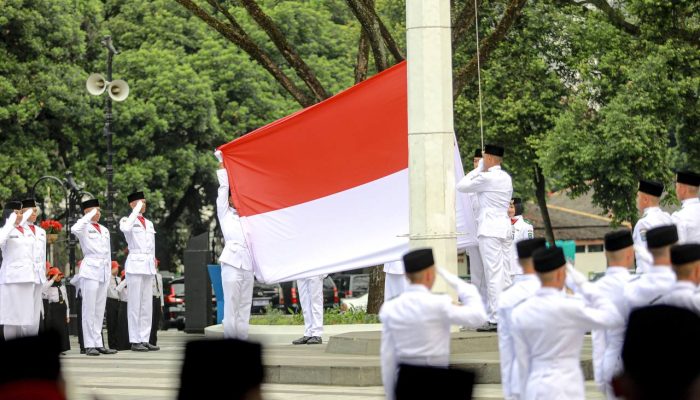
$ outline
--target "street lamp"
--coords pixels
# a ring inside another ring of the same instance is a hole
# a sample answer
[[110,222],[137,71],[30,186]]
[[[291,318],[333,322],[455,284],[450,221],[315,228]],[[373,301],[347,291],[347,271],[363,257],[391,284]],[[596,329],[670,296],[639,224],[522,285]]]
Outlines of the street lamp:
[[[112,41],[111,36],[105,36],[100,43],[107,48],[107,74],[106,78],[100,74],[93,73],[89,77],[86,83],[87,90],[92,95],[98,96],[102,94],[106,91],[108,95],[105,100],[104,119],[105,117],[104,132],[107,142],[107,163],[106,167],[107,181],[107,202],[105,210],[105,224],[113,234],[116,230],[116,222],[113,212],[114,195],[113,180],[113,165],[112,136],[110,128],[112,117],[112,100],[120,102],[125,100],[128,96],[129,92],[129,85],[123,80],[118,80],[112,81],[112,62],[113,58],[118,52],[114,47]],[[111,252],[111,259],[115,259],[116,253],[115,243],[114,239],[116,235],[112,234]]]

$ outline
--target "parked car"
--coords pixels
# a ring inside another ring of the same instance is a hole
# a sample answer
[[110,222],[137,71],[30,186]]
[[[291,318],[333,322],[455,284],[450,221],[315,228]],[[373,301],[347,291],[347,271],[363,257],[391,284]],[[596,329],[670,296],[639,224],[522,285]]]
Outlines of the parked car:
[[166,283],[165,278],[163,284],[164,296],[163,319],[163,329],[168,329],[171,327],[175,327],[179,330],[183,330],[185,327],[185,282],[183,277],[170,280]]
[[338,289],[339,296],[341,299],[346,298],[351,298],[360,297],[368,292],[369,288],[369,274],[333,274],[332,278]]
[[[291,312],[296,313],[301,311],[301,304],[299,298],[299,292],[297,286],[297,280],[289,282],[284,282],[280,283],[282,290],[284,309],[287,312]],[[338,290],[333,280],[330,276],[326,276],[323,281],[323,288],[324,308],[327,309],[339,306],[339,295]]]
[[265,284],[255,280],[253,291],[251,310],[251,314],[261,314],[265,313],[268,307],[275,309],[285,310],[284,296],[281,285],[277,283],[275,284]]

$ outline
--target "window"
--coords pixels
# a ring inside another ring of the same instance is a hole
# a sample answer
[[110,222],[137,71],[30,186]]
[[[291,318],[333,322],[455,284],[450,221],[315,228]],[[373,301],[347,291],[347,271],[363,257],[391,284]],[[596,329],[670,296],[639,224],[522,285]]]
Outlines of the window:
[[594,245],[588,245],[588,251],[589,253],[596,252],[603,252],[604,249],[602,244],[598,244]]
[[586,249],[586,246],[584,245],[576,245],[575,252],[578,253],[585,253]]

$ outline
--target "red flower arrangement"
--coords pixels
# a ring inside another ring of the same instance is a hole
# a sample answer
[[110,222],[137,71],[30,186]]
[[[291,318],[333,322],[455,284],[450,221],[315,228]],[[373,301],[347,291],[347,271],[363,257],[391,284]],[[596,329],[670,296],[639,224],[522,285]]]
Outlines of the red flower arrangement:
[[56,234],[62,231],[63,227],[63,226],[59,221],[50,219],[49,220],[45,220],[40,223],[40,226],[49,234]]

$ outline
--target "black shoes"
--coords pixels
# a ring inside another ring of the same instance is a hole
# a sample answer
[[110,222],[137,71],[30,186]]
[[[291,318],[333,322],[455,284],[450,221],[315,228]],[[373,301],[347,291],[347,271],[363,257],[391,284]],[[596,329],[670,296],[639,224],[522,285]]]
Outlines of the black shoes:
[[291,343],[295,345],[307,344],[307,342],[313,338],[308,336],[304,336],[294,341]]
[[117,352],[117,350],[111,349],[107,349],[103,347],[96,348],[96,350],[101,354],[109,354],[107,355],[116,354]]
[[496,323],[488,322],[487,323],[480,327],[475,330],[478,332],[497,332],[497,325]]
[[86,350],[85,354],[88,356],[99,356],[100,354],[100,352],[95,348],[86,348]]
[[160,350],[159,346],[151,345],[150,343],[144,342],[140,344],[145,347],[150,351],[156,351]]
[[322,344],[322,338],[319,336],[313,336],[307,340],[306,344],[310,345],[315,344]]
[[131,351],[143,352],[147,352],[150,350],[142,344],[140,343],[133,343],[131,346]]

